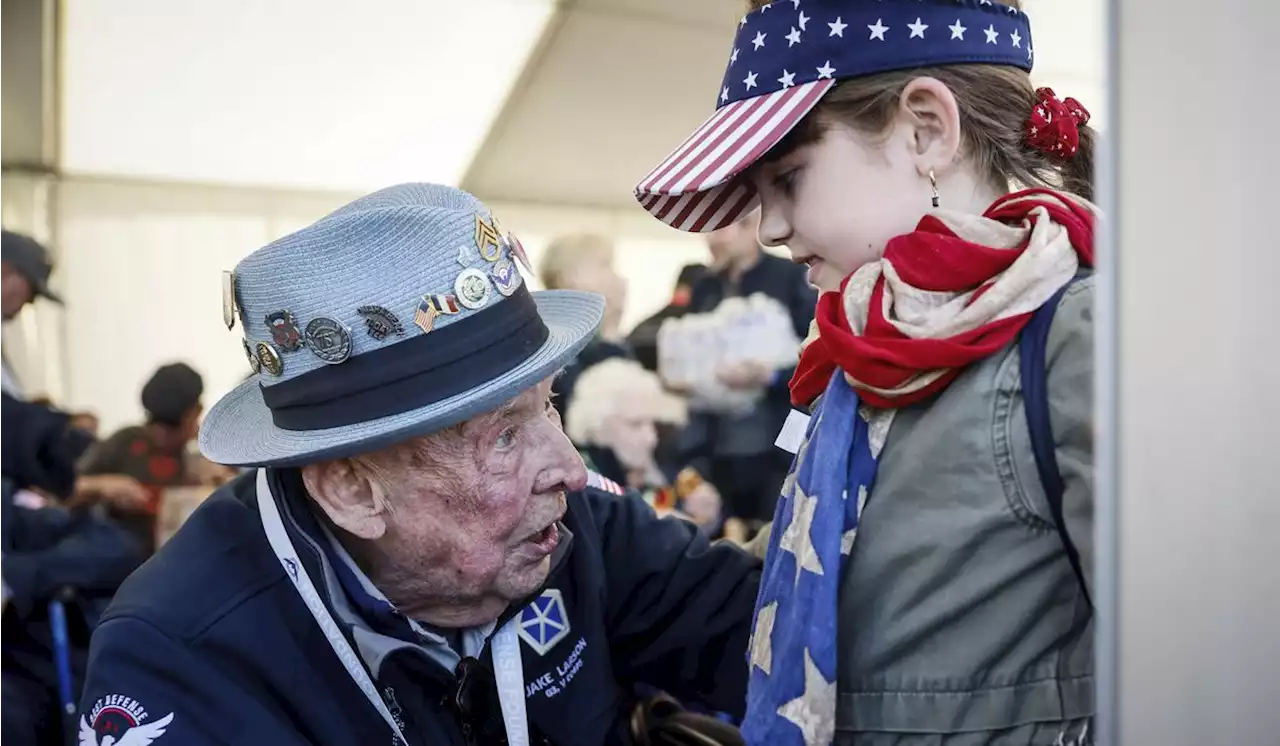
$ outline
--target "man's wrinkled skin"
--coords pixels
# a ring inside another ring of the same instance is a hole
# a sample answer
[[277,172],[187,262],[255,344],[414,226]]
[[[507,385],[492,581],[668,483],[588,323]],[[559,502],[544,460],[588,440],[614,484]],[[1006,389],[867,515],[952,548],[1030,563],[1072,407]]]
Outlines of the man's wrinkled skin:
[[547,379],[495,410],[438,433],[418,438],[376,453],[308,465],[301,470],[306,487],[331,522],[339,529],[336,534],[372,581],[405,615],[429,624],[451,628],[478,626],[495,620],[510,603],[530,595],[546,580],[558,534],[555,524],[566,512],[566,492],[584,489],[588,477],[582,459],[563,432],[558,414],[551,405],[551,379]]

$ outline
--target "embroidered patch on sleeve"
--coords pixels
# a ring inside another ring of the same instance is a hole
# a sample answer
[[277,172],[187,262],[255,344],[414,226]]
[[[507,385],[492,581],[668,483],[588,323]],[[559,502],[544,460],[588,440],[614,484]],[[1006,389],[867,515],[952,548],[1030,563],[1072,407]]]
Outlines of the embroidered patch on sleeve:
[[155,719],[137,700],[121,694],[109,694],[97,700],[88,713],[81,715],[77,742],[79,746],[147,746],[161,737],[175,718],[173,712]]

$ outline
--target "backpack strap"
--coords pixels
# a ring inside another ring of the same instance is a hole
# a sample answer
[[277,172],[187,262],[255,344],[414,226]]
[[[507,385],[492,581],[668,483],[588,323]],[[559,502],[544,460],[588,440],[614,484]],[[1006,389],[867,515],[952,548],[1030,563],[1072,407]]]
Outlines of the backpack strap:
[[1065,487],[1057,462],[1049,407],[1046,365],[1047,338],[1058,306],[1067,289],[1082,277],[1078,274],[1036,311],[1021,333],[1019,343],[1021,382],[1032,450],[1053,521],[1086,600],[1092,609],[1092,603],[1082,568],[1078,551],[1067,530],[1063,514],[1063,499]]

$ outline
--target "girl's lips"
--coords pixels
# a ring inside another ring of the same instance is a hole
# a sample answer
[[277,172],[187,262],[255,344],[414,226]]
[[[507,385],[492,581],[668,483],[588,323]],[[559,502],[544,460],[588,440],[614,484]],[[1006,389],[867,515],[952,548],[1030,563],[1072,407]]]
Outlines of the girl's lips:
[[817,286],[817,276],[819,272],[824,265],[824,262],[816,257],[810,257],[804,262],[808,267],[806,278],[810,285]]

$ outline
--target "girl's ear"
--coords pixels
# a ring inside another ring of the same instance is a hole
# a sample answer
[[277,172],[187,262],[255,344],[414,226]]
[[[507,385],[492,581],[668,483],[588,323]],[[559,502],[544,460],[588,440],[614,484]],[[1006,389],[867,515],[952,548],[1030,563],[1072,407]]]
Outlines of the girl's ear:
[[946,85],[932,77],[918,77],[906,85],[900,98],[896,115],[897,123],[909,129],[914,162],[920,176],[927,176],[931,171],[941,177],[956,163],[960,148],[961,132],[958,105],[952,92]]

